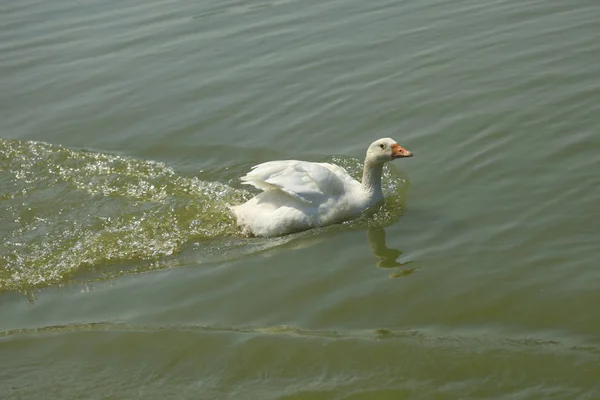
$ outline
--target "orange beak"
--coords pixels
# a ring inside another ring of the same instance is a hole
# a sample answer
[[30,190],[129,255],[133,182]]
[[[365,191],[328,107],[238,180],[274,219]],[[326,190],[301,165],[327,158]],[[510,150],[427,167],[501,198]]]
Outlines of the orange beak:
[[413,153],[397,144],[393,144],[391,148],[392,150],[392,158],[394,159],[398,158],[411,157],[413,156]]

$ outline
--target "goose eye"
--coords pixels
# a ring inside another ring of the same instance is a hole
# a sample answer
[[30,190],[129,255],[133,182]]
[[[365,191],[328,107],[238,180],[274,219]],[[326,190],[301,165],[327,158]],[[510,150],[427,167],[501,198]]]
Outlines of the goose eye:
[[384,147],[384,144],[380,144],[379,147],[382,149],[384,149],[385,145]]

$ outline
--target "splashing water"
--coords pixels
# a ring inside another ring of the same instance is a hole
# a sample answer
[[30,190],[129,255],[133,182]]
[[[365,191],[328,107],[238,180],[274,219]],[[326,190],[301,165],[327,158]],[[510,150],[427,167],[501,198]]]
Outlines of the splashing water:
[[[169,267],[169,263],[151,263],[174,257],[191,241],[197,241],[198,251],[202,251],[202,244],[223,238],[219,249],[246,247],[249,253],[288,242],[275,238],[257,246],[256,240],[250,241],[241,238],[227,206],[247,201],[253,193],[217,182],[209,182],[179,175],[165,164],[87,151],[78,151],[50,144],[12,140],[0,140],[0,205],[4,211],[0,212],[0,290],[23,290],[67,281],[77,274],[124,262],[137,265],[135,271]],[[387,225],[400,217],[406,181],[387,167],[384,175],[386,203],[376,214],[342,224],[350,229]],[[349,173],[358,178],[363,165],[354,159],[333,158],[333,162],[345,167]],[[194,258],[198,260],[211,260],[211,256]]]

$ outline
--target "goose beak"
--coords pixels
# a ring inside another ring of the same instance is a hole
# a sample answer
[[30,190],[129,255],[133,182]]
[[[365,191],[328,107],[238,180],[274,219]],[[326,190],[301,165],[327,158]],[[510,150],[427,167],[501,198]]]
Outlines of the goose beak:
[[400,158],[412,157],[413,153],[397,144],[393,144],[391,148],[392,150],[392,157],[393,159]]

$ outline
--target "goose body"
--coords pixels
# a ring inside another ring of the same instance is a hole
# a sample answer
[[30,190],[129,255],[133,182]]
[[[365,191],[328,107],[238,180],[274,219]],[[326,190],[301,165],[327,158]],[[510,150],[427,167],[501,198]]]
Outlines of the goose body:
[[387,138],[377,140],[369,146],[365,160],[362,182],[358,182],[350,176],[344,168],[331,163],[318,163],[294,160],[272,161],[257,165],[240,180],[245,183],[263,191],[243,204],[231,208],[243,233],[248,236],[260,236],[267,237],[276,236],[340,222],[350,219],[383,201],[381,182],[382,171],[384,163],[400,157],[411,157],[412,153],[398,145],[394,140]]

